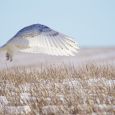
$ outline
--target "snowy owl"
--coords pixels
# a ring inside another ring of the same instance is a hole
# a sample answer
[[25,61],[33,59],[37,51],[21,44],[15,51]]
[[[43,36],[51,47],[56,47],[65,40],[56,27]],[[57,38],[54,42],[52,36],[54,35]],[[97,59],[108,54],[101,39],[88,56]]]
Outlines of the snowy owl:
[[25,27],[22,29],[5,44],[1,47],[0,46],[0,51],[5,51],[6,55],[6,59],[10,61],[12,61],[13,57],[14,56],[16,52],[34,53],[36,53],[45,54],[59,56],[75,56],[75,55],[78,51],[79,48],[78,43],[72,40],[71,37],[68,36],[54,30],[44,25],[39,24],[35,24]]

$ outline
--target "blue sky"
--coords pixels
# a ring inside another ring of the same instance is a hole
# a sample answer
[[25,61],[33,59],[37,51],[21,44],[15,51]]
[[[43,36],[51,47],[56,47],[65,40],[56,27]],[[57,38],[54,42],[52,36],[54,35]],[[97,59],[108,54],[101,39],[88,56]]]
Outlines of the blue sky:
[[9,39],[18,31],[24,27],[32,24],[39,23],[46,25],[54,29],[73,37],[74,38],[78,41],[81,47],[87,46],[90,47],[111,46],[115,46],[115,0],[0,0],[0,46],[2,45]]

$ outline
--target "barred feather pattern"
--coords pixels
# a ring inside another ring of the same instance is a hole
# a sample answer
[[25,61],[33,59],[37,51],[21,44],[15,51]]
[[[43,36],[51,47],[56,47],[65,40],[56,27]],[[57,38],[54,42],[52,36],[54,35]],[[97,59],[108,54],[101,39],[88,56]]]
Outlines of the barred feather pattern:
[[11,46],[10,51],[11,49],[13,50],[21,52],[34,53],[38,53],[51,55],[62,56],[75,56],[78,51],[79,47],[77,42],[76,42],[68,36],[54,30],[44,25],[39,24],[35,24],[26,27],[22,29],[11,39],[4,45],[7,46]]

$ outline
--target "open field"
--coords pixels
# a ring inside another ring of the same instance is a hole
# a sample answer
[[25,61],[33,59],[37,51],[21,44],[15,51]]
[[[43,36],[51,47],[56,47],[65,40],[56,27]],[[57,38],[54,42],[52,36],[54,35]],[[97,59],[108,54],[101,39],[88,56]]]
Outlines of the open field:
[[[82,49],[80,53],[75,57],[68,58],[62,57],[53,57],[47,56],[47,58],[40,55],[39,57],[28,54],[21,55],[17,55],[12,63],[6,62],[2,57],[0,68],[1,66],[0,75],[0,115],[58,115],[115,115],[115,52],[114,54],[115,48],[107,48],[103,49]],[[26,56],[29,55],[29,57]]]
[[80,52],[74,57],[67,57],[61,56],[59,57],[55,56],[51,56],[38,54],[21,54],[21,56],[18,52],[14,57],[14,58],[13,62],[7,62],[4,56],[4,53],[2,56],[0,53],[0,68],[4,68],[18,66],[18,67],[21,66],[27,66],[28,68],[29,64],[31,66],[35,66],[39,67],[39,65],[44,64],[45,64],[45,66],[50,64],[54,64],[58,65],[63,63],[68,65],[73,64],[71,65],[77,66],[89,63],[93,63],[91,62],[98,64],[110,64],[115,65],[115,47],[113,48],[84,48],[80,49]]

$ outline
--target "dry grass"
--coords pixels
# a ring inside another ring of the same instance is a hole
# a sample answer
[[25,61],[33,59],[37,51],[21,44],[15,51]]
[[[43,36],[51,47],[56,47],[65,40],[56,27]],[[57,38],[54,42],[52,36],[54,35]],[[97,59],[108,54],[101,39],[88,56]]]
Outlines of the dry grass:
[[[44,69],[42,64],[40,68],[33,68],[31,67],[27,69],[28,68],[14,68],[0,71],[0,115],[10,115],[21,114],[21,115],[25,114],[32,115],[81,115],[89,114],[88,115],[95,113],[98,115],[114,115],[115,113],[115,67],[108,65],[98,66],[94,64],[89,64],[79,67],[70,66],[62,65],[54,66],[56,65],[51,65]],[[2,97],[6,97],[3,101]]]

